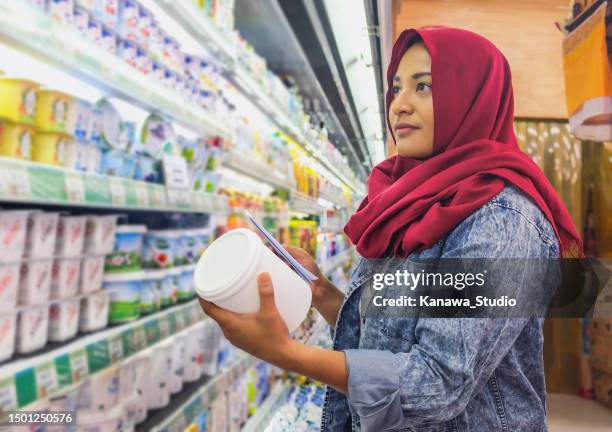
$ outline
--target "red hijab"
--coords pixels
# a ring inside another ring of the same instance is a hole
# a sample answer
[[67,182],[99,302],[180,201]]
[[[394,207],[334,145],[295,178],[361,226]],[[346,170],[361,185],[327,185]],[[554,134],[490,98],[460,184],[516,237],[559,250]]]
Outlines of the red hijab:
[[403,54],[420,37],[431,55],[432,90],[434,111],[434,142],[433,155],[425,160],[396,156],[388,158],[373,169],[368,180],[368,194],[345,227],[345,232],[363,257],[376,258],[390,255],[406,256],[413,251],[429,248],[502,190],[506,182],[515,185],[532,199],[551,223],[559,240],[561,253],[565,257],[583,257],[582,242],[565,207],[546,177],[533,161],[518,148],[513,126],[514,110],[510,68],[503,54],[487,39],[466,30],[443,27],[427,27],[403,31],[394,45],[387,75],[388,90],[386,96],[387,121],[389,108],[393,98],[392,80]]

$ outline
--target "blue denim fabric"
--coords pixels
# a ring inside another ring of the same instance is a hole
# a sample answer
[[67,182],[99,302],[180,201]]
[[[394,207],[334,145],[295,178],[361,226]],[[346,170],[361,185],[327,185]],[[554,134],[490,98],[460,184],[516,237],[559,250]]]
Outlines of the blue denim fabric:
[[[546,401],[543,358],[543,318],[359,318],[360,292],[373,273],[383,271],[384,265],[380,260],[361,259],[355,270],[335,327],[333,349],[345,352],[349,378],[347,396],[328,387],[321,425],[322,432],[353,430],[369,431],[472,431],[546,431]],[[559,245],[551,225],[533,202],[514,186],[507,186],[503,191],[466,219],[444,238],[427,250],[412,253],[403,263],[409,271],[419,271],[419,259],[447,257],[480,258],[559,258]],[[515,281],[521,281],[521,275],[517,273]]]

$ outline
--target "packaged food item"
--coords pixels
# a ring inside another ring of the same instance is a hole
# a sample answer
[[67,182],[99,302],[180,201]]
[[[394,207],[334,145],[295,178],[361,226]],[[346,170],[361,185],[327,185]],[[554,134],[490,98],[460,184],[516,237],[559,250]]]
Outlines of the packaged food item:
[[171,305],[176,304],[178,295],[178,283],[176,269],[172,268],[164,271],[164,277],[161,282],[160,289],[160,302],[162,307],[166,307]]
[[57,240],[55,252],[59,257],[71,258],[80,256],[83,252],[85,237],[87,220],[87,216],[61,215],[59,218],[57,234]]
[[155,159],[160,160],[164,154],[171,155],[175,155],[179,153],[176,147],[176,138],[173,130],[171,124],[158,115],[152,113],[146,120],[142,130],[141,139],[145,153]]
[[119,126],[120,126],[119,143],[119,148],[127,151],[131,149],[135,141],[136,129],[136,125],[134,122],[122,121]]
[[24,124],[18,124],[7,121],[0,120],[0,155],[20,159],[31,160],[31,155],[32,143],[34,132],[34,128]]
[[30,212],[26,210],[0,210],[0,262],[13,262],[20,259],[23,255],[25,247],[28,215]]
[[136,165],[136,158],[122,150],[110,150],[102,153],[101,165],[100,170],[101,174],[126,178],[131,178],[133,177]]
[[122,425],[123,409],[123,405],[117,405],[111,409],[103,411],[79,411],[77,418],[77,431],[100,432],[110,432],[124,430]]
[[33,125],[35,120],[37,101],[37,92],[40,86],[35,82],[6,77],[0,77],[0,94],[2,94],[0,101],[0,117],[15,123]]
[[73,19],[74,9],[74,0],[47,0],[47,9],[52,18],[56,20],[65,24],[71,24]]
[[175,254],[178,244],[178,237],[176,231],[172,230],[149,230],[144,237],[143,254],[143,267],[155,269],[168,268],[175,265]]
[[72,338],[77,335],[79,319],[79,305],[80,301],[78,298],[74,298],[51,304],[49,311],[49,332],[48,339],[51,341],[65,341]]
[[147,51],[139,47],[136,54],[136,68],[141,72],[146,75],[151,74],[153,69],[153,59],[149,55]]
[[196,264],[200,256],[200,245],[199,241],[197,237],[197,231],[190,229],[186,229],[179,232],[179,255],[184,256],[184,264]]
[[181,272],[178,277],[179,285],[177,296],[178,301],[185,301],[189,300],[193,298],[195,294],[193,283],[193,276],[195,268],[195,265],[181,267]]
[[122,399],[121,404],[123,407],[123,413],[122,424],[124,428],[123,430],[130,431],[134,430],[136,424],[143,420],[138,420],[144,416],[146,419],[146,404],[142,401],[140,396],[135,391],[128,397]]
[[91,145],[86,148],[88,153],[85,171],[89,172],[100,173],[101,171],[102,156],[102,152],[96,145]]
[[165,275],[165,271],[155,270],[147,270],[142,280],[140,296],[140,311],[142,315],[158,311],[161,307],[161,285]]
[[171,378],[172,366],[172,340],[168,340],[160,343],[153,348],[153,352],[151,359],[148,384],[145,391],[147,398],[147,409],[158,409],[167,405],[170,399],[169,382]]
[[105,149],[112,150],[110,149],[124,150],[126,149],[121,147],[122,143],[120,139],[121,131],[121,116],[114,106],[113,106],[108,100],[104,99],[95,104],[101,116],[100,133],[99,141],[101,146]]
[[48,336],[48,329],[49,309],[47,305],[34,307],[18,311],[18,318],[16,342],[16,352],[24,354],[37,350],[45,346]]
[[89,151],[90,145],[85,143],[71,141],[66,142],[66,154],[65,159],[63,165],[71,169],[79,171],[86,171],[89,163],[90,152]]
[[147,413],[147,401],[146,392],[150,378],[150,368],[152,352],[152,349],[148,349],[141,352],[134,357],[135,369],[135,389],[139,399],[140,408],[136,419],[137,424],[145,420]]
[[77,419],[85,412],[95,412],[104,413],[108,415],[116,409],[119,398],[119,365],[113,365],[87,378],[79,389],[79,411]]
[[94,255],[99,255],[112,253],[115,241],[115,233],[118,216],[116,215],[91,215],[86,217],[85,250],[86,253]]
[[50,297],[54,299],[64,299],[75,296],[78,291],[81,262],[81,258],[55,258],[53,265],[51,287],[51,293]]
[[77,6],[75,6],[73,15],[72,22],[73,27],[77,29],[81,35],[87,37],[87,33],[89,25],[90,15],[88,11],[84,8]]
[[64,165],[68,143],[71,141],[70,137],[62,133],[44,133],[38,132],[34,135],[31,158],[34,161],[51,165]]
[[137,43],[139,40],[139,25],[140,4],[135,0],[122,0],[120,6],[120,14],[118,28],[118,34],[125,39]]
[[17,304],[18,290],[20,278],[20,265],[19,261],[14,263],[0,263],[0,312],[13,310]]
[[115,241],[112,253],[108,254],[106,258],[106,272],[126,272],[137,271],[141,269],[141,255],[143,247],[143,240],[147,230],[145,225],[118,225],[115,230]]
[[195,246],[197,249],[196,262],[200,258],[210,243],[211,241],[211,230],[207,228],[197,228],[192,230],[192,233],[196,242]]
[[14,312],[4,311],[6,312],[0,312],[0,362],[9,359],[13,354],[15,350],[16,319],[17,314]]
[[51,290],[51,283],[53,272],[53,259],[38,259],[23,261],[20,266],[20,280],[18,298],[19,304],[24,305],[37,305],[45,303],[49,299]]
[[201,322],[191,327],[187,332],[186,341],[186,354],[184,358],[184,370],[183,379],[186,383],[197,381],[202,375],[202,369],[204,353],[200,343],[200,339],[204,333],[205,326],[206,326],[205,322]]
[[137,157],[134,175],[134,179],[137,180],[153,183],[162,183],[161,162],[149,156],[141,155]]
[[103,290],[103,291],[93,293],[86,296],[81,299],[81,305],[79,317],[79,329],[83,332],[89,332],[98,330],[106,327],[108,323],[109,309],[109,293]]
[[277,256],[266,247],[257,234],[245,228],[238,228],[225,233],[209,246],[198,262],[194,277],[196,291],[199,296],[223,308],[239,313],[252,313],[259,310],[259,293],[257,287],[257,275],[263,272],[268,272],[272,279],[275,292],[275,302],[290,331],[297,329],[311,307],[311,290],[304,280]]
[[133,272],[129,273],[117,273],[105,274],[103,284],[103,288],[109,292],[110,296],[109,322],[116,323],[130,321],[136,319],[140,316],[140,300],[141,282],[144,277],[144,272]]
[[116,35],[114,31],[103,25],[102,29],[100,45],[104,50],[112,54],[117,54],[117,39]]
[[121,402],[126,399],[131,397],[135,391],[136,377],[136,363],[132,358],[120,364],[119,377],[119,399]]
[[74,130],[69,132],[74,136],[76,140],[83,142],[87,142],[91,135],[92,113],[92,106],[87,102],[76,98],[74,104],[75,115]]
[[72,96],[62,92],[44,89],[37,92],[36,115],[36,127],[42,132],[57,132],[67,134],[74,130],[75,113],[74,100]]
[[128,64],[133,67],[136,67],[137,54],[138,48],[137,43],[128,39],[120,40],[118,44],[118,53],[121,58]]
[[86,38],[93,42],[97,46],[102,46],[102,38],[103,26],[101,22],[94,18],[90,17],[87,28],[86,33]]
[[51,258],[54,254],[58,223],[59,217],[59,213],[37,211],[28,214],[28,227],[26,241],[26,251],[25,255],[31,258]]
[[94,8],[94,12],[96,16],[103,24],[111,29],[116,30],[119,21],[119,17],[120,9],[119,0],[97,0],[96,4]]
[[171,371],[169,383],[169,389],[171,394],[175,394],[181,391],[183,387],[184,367],[184,360],[186,353],[186,334],[178,334],[171,339],[170,341],[172,348],[172,352]]
[[154,22],[152,13],[144,7],[141,7],[139,13],[138,25],[139,29],[139,43],[145,50],[149,49],[151,43],[152,31]]
[[105,255],[88,255],[83,258],[81,267],[80,288],[79,292],[85,294],[101,290],[104,273],[105,261]]

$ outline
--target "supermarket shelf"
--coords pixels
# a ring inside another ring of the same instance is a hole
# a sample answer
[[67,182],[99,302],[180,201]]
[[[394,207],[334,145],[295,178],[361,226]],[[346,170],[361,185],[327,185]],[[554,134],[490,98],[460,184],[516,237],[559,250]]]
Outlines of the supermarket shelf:
[[240,432],[263,432],[270,423],[276,412],[284,403],[292,387],[291,382],[277,382],[261,406],[257,410],[255,415],[249,419]]
[[[168,406],[168,411],[164,411],[159,417],[165,419],[156,426],[146,429],[152,432],[171,431],[185,430],[189,425],[201,412],[205,410],[216,397],[223,392],[239,377],[256,363],[257,359],[244,353],[242,357],[231,366],[208,381],[202,386],[194,390],[190,397],[177,409],[172,406]],[[145,430],[139,426],[138,430]]]
[[322,266],[323,273],[328,274],[344,264],[347,260],[351,258],[352,250],[348,249],[331,258],[326,264],[327,265]]
[[122,178],[75,171],[69,169],[14,159],[0,157],[0,201],[6,202],[85,207],[108,208],[153,211],[173,211],[203,213],[226,213],[228,209],[227,198],[219,195],[206,193],[167,194],[164,185],[142,182]]
[[26,52],[40,60],[52,65],[77,78],[82,79],[106,93],[119,96],[145,109],[160,112],[180,123],[201,133],[228,136],[229,132],[223,123],[203,109],[188,102],[150,77],[146,76],[114,55],[86,40],[75,30],[53,20],[49,15],[22,1],[2,1],[0,5],[0,41],[8,41],[10,45]]
[[286,176],[276,171],[270,165],[251,156],[243,154],[235,150],[229,150],[222,160],[222,165],[238,172],[275,187],[287,189],[292,189],[294,185],[294,181]]
[[201,320],[203,316],[197,300],[192,301],[172,307],[135,321],[106,329],[78,339],[59,348],[22,360],[14,360],[0,368],[0,410],[9,410],[21,408],[40,398],[59,392],[82,380],[88,376],[119,362],[128,357],[155,344]]
[[320,204],[317,199],[308,196],[296,191],[291,193],[290,206],[291,210],[299,212],[317,215],[321,215],[325,211],[325,207]]
[[363,187],[358,187],[350,181],[328,160],[321,153],[314,144],[309,141],[281,108],[272,96],[267,93],[249,71],[236,60],[236,46],[230,36],[217,29],[207,16],[191,0],[156,0],[159,6],[188,32],[194,37],[203,42],[208,50],[224,58],[225,71],[228,78],[236,87],[276,123],[279,128],[292,137],[307,151],[333,174],[356,193],[362,193]]

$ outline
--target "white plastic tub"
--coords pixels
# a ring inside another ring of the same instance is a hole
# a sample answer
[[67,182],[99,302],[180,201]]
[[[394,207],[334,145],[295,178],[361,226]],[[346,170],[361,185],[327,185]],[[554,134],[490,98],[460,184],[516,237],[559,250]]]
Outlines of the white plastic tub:
[[28,215],[28,230],[26,240],[26,251],[25,255],[34,258],[50,258],[54,255],[58,225],[59,213],[40,212],[33,212]]
[[89,332],[101,329],[106,327],[108,323],[109,307],[109,293],[105,291],[101,291],[81,298],[81,304],[79,320],[79,330],[83,332]]
[[16,352],[21,353],[28,353],[44,347],[47,342],[48,334],[49,309],[46,304],[45,306],[33,307],[19,311],[18,316],[16,343]]
[[93,375],[86,379],[80,388],[79,399],[79,406],[86,411],[93,411],[108,412],[114,408],[118,403],[119,399],[119,366],[115,365]]
[[20,263],[16,262],[17,263],[0,263],[0,312],[5,311],[10,311],[14,309],[17,303],[18,293],[18,289],[20,278]]
[[90,255],[84,257],[81,265],[80,286],[79,293],[85,294],[97,291],[101,289],[104,275],[105,255]]
[[79,321],[80,300],[77,298],[73,299],[70,299],[55,303],[52,303],[49,309],[49,341],[64,341],[72,338],[77,334]]
[[63,299],[75,296],[78,292],[80,275],[81,259],[79,258],[58,258],[53,263],[53,267],[51,285],[51,293],[50,297],[53,299]]
[[136,376],[136,363],[134,357],[121,364],[119,374],[119,397],[120,401],[130,398],[135,392]]
[[239,313],[253,313],[258,311],[260,306],[257,278],[260,273],[268,271],[273,282],[276,306],[291,332],[297,328],[306,316],[311,304],[311,288],[292,269],[266,247],[259,237],[254,232],[240,227],[226,233],[213,242],[206,250],[198,262],[194,276],[196,292],[202,298],[212,302],[225,309]]
[[169,385],[170,393],[175,394],[181,391],[183,386],[184,370],[184,360],[186,352],[186,339],[187,335],[183,333],[175,336],[171,339],[172,349],[172,365],[171,376]]
[[185,382],[193,382],[197,380],[202,376],[203,352],[200,340],[203,336],[205,332],[205,321],[192,326],[187,332],[186,339],[186,345],[184,361],[183,380]]
[[0,262],[13,262],[20,259],[23,255],[26,243],[27,222],[30,211],[24,210],[2,210],[0,213]]
[[149,376],[145,392],[147,400],[147,409],[158,409],[168,405],[170,398],[169,384],[171,377],[172,355],[172,340],[162,342],[154,347],[149,369]]
[[137,425],[146,419],[147,409],[147,397],[146,392],[150,378],[150,368],[152,353],[152,349],[148,349],[138,354],[134,357],[135,371],[135,391],[138,396],[139,404],[142,408],[138,413],[136,420]]
[[74,216],[62,215],[59,219],[58,227],[56,251],[57,256],[71,258],[80,256],[83,252],[84,243],[87,218],[86,216]]
[[17,314],[14,312],[2,312],[0,315],[0,362],[9,359],[13,355],[15,348],[16,320]]
[[20,272],[20,280],[18,296],[19,304],[29,306],[39,305],[47,302],[50,296],[51,283],[53,268],[53,259],[39,259],[37,260],[30,260],[22,262]]
[[77,432],[116,432],[122,430],[121,428],[123,413],[123,407],[119,405],[107,411],[79,411],[77,415]]
[[98,255],[112,253],[115,239],[115,232],[118,216],[116,215],[93,215],[87,216],[85,240],[85,252],[89,254]]
[[140,314],[140,289],[145,273],[141,271],[139,272],[117,273],[104,274],[103,289],[110,293],[110,304],[109,321],[112,323],[117,323],[129,321],[139,318]]

